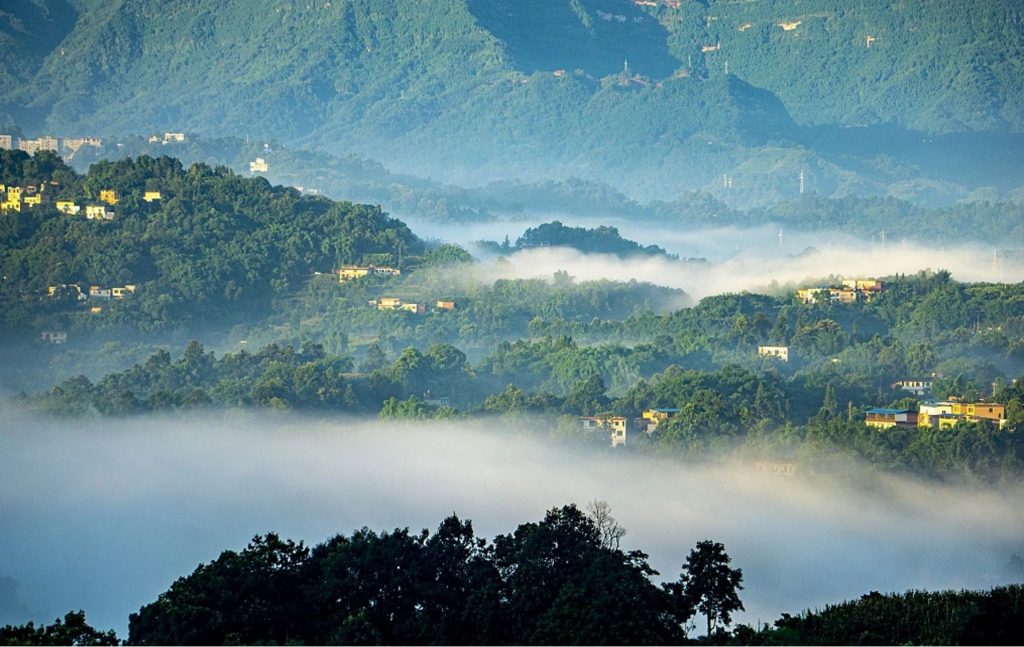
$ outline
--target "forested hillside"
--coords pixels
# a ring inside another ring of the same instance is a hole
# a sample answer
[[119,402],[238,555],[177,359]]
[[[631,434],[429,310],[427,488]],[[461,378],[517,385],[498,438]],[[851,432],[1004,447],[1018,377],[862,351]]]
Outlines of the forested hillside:
[[1019,2],[1004,0],[967,4],[953,0],[896,3],[885,0],[838,1],[834,0],[786,0],[779,2],[688,1],[675,10],[662,1],[654,11],[669,28],[671,51],[682,60],[708,45],[717,47],[699,59],[708,70],[722,72],[727,61],[730,73],[778,95],[799,123],[858,125],[894,123],[928,132],[995,130],[1021,130],[1024,124],[1024,10]]
[[[0,263],[5,279],[0,288],[0,326],[11,336],[37,336],[39,326],[79,329],[169,330],[206,325],[223,325],[266,313],[272,301],[295,293],[317,272],[331,273],[341,263],[362,262],[366,256],[396,264],[425,250],[422,242],[401,222],[387,217],[378,208],[306,196],[293,189],[271,186],[264,178],[243,178],[226,169],[197,164],[187,168],[167,157],[97,163],[86,176],[78,176],[54,155],[0,151],[0,184],[40,188],[40,204],[0,218]],[[80,289],[121,287],[134,286],[125,298],[108,298],[94,310],[83,307]],[[98,205],[108,217],[86,218],[87,208]],[[57,210],[58,201],[78,207],[76,215]],[[159,196],[144,200],[147,191]]]

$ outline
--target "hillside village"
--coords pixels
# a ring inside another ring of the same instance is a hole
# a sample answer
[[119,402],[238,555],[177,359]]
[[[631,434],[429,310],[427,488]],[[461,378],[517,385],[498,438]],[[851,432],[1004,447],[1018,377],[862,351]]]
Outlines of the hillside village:
[[[949,430],[961,422],[982,423],[1000,431],[1006,429],[1008,422],[1005,405],[986,401],[970,402],[951,396],[945,400],[923,400],[914,408],[895,408],[873,407],[865,412],[863,419],[865,426],[882,431],[899,428]],[[596,416],[579,416],[580,429],[589,432],[609,432],[609,447],[625,446],[628,440],[639,434],[649,437],[656,431],[659,425],[680,415],[680,408],[651,408],[643,411],[641,417],[632,419],[609,413]],[[789,476],[794,470],[789,469]]]
[[[87,220],[113,220],[116,216],[115,212],[109,208],[118,204],[121,198],[114,189],[101,189],[96,199],[85,199],[82,204],[77,203],[81,200],[56,199],[60,184],[54,181],[39,184],[39,185],[11,186],[0,185],[0,194],[4,197],[0,205],[0,213],[15,212],[20,213],[24,209],[31,209],[45,205],[52,205],[57,211],[73,217],[82,213]],[[163,196],[160,191],[146,190],[139,196],[143,202],[150,203],[162,200]]]
[[[31,155],[43,151],[51,152],[71,160],[77,152],[84,146],[100,148],[105,144],[103,138],[93,136],[79,137],[63,137],[59,138],[51,135],[42,136],[34,139],[17,138],[9,134],[0,134],[0,149],[7,150],[21,150]],[[188,139],[184,132],[166,132],[161,135],[151,135],[148,139],[148,143],[175,144],[185,143]]]

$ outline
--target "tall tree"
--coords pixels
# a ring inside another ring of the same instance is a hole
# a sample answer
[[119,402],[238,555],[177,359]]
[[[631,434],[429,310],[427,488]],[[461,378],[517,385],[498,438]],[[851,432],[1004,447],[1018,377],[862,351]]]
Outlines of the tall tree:
[[726,553],[723,544],[705,540],[698,543],[690,553],[682,567],[682,573],[679,583],[685,596],[707,619],[707,634],[709,638],[719,623],[725,628],[731,623],[731,612],[745,609],[736,592],[742,589],[742,570],[729,567],[731,559]]

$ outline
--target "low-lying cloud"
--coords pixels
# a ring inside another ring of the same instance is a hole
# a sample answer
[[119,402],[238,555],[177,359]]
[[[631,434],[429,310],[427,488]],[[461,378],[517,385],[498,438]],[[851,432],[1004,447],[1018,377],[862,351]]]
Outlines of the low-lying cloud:
[[[923,270],[949,270],[955,280],[966,282],[1018,282],[1024,280],[1024,253],[1003,251],[1009,240],[995,244],[996,249],[975,244],[930,245],[906,240],[865,240],[840,231],[783,231],[772,225],[744,228],[733,226],[697,229],[665,227],[619,219],[582,220],[569,214],[560,214],[556,217],[568,225],[590,227],[609,225],[617,227],[623,237],[645,245],[657,245],[682,259],[705,259],[707,263],[676,261],[663,256],[622,258],[608,254],[585,253],[572,248],[532,248],[511,253],[506,262],[489,267],[493,259],[485,259],[481,272],[485,279],[550,277],[555,271],[565,271],[579,280],[636,280],[684,290],[695,299],[724,293],[746,291],[765,293],[779,292],[826,278],[876,278],[898,274],[914,274]],[[473,241],[509,239],[513,244],[526,228],[551,220],[554,216],[534,221],[498,221],[453,227],[413,221],[414,230],[427,237],[473,248]]]
[[646,281],[663,286],[682,289],[695,299],[725,293],[745,291],[765,293],[776,293],[804,284],[813,284],[826,278],[882,277],[897,274],[914,274],[922,270],[949,270],[955,280],[966,282],[1016,282],[1024,280],[1024,261],[1002,258],[992,261],[992,253],[973,247],[935,249],[909,245],[888,247],[825,246],[808,250],[798,255],[783,255],[754,250],[717,262],[701,263],[678,261],[663,257],[636,257],[623,259],[613,255],[584,253],[571,248],[535,248],[514,252],[504,261],[481,269],[487,279],[550,277],[555,271],[565,271],[579,280],[609,279]]
[[[358,528],[431,527],[453,511],[472,520],[479,535],[490,537],[542,517],[547,507],[605,499],[628,531],[623,548],[647,550],[663,581],[675,579],[688,550],[705,537],[722,541],[745,575],[746,621],[757,622],[869,592],[989,586],[1003,582],[1002,567],[1024,537],[1024,503],[1018,496],[994,491],[970,491],[873,475],[867,487],[795,480],[786,482],[769,481],[747,464],[699,467],[636,455],[572,449],[481,421],[410,425],[348,419],[315,420],[294,416],[231,412],[76,423],[36,418],[6,409],[0,423],[0,511],[0,575],[17,579],[21,607],[52,616],[83,607],[94,625],[125,632],[128,614],[153,599],[179,577],[228,548],[242,548],[253,535],[270,531],[314,543]],[[28,618],[5,617],[0,622],[21,622]]]

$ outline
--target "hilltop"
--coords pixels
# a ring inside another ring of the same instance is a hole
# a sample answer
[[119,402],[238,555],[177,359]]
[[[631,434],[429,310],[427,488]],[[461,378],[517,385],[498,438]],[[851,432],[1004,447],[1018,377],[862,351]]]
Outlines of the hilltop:
[[242,178],[226,168],[195,164],[185,169],[177,159],[147,157],[94,164],[86,175],[79,175],[50,153],[29,157],[23,151],[0,151],[0,184],[21,190],[13,209],[9,190],[0,225],[0,264],[6,279],[0,287],[0,327],[10,339],[38,336],[37,325],[65,331],[147,331],[168,332],[229,325],[248,318],[265,316],[272,303],[296,294],[316,272],[330,274],[340,264],[371,260],[403,266],[426,248],[405,224],[382,213],[380,208],[302,195],[294,189],[272,186],[263,178]]

